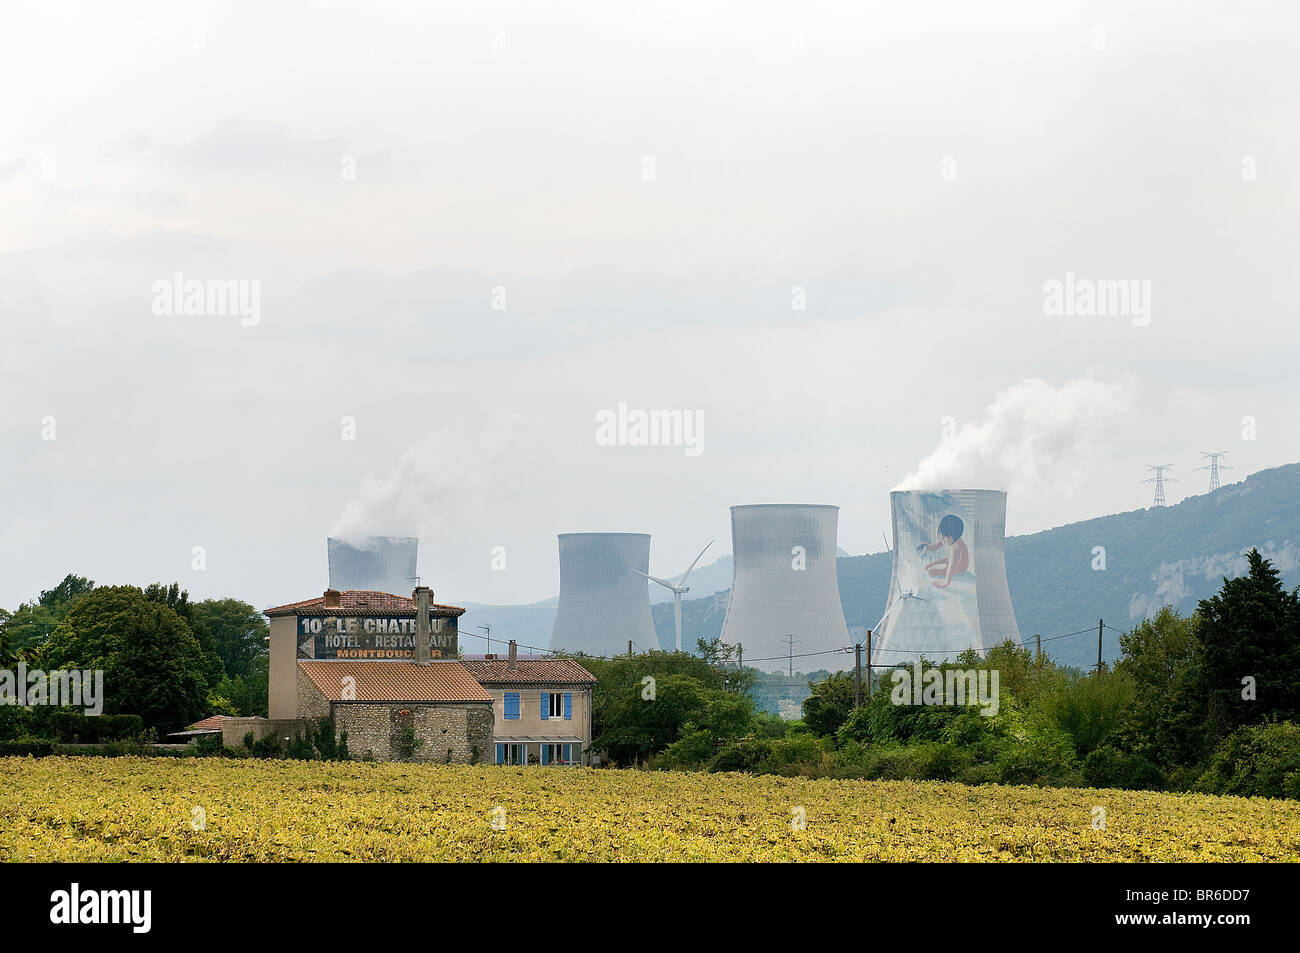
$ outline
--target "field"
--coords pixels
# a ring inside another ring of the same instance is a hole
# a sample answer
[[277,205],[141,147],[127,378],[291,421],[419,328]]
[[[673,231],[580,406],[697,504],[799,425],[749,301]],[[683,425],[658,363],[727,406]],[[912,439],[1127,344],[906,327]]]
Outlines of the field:
[[687,861],[1300,861],[1300,806],[1293,802],[1155,793],[903,782],[814,780],[724,775],[587,770],[245,760],[51,757],[0,759],[0,861],[440,861],[444,860]]

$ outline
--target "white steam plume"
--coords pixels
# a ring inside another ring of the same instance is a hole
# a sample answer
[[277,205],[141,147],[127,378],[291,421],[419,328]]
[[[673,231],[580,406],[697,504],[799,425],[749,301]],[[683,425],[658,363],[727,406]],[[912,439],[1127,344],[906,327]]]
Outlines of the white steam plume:
[[1133,406],[1133,382],[1108,382],[1091,379],[1073,379],[1057,388],[1040,379],[1027,379],[999,393],[978,422],[964,424],[953,435],[942,440],[895,489],[922,490],[958,488],[1003,489],[1014,492],[1032,492],[1050,487],[1052,493],[1068,495],[1084,482],[1097,440]]
[[513,423],[499,421],[473,434],[448,426],[428,435],[405,451],[387,475],[367,475],[354,499],[347,504],[328,535],[365,549],[367,536],[436,536],[451,516],[464,517],[467,512],[492,503],[493,499],[509,489],[515,477]]

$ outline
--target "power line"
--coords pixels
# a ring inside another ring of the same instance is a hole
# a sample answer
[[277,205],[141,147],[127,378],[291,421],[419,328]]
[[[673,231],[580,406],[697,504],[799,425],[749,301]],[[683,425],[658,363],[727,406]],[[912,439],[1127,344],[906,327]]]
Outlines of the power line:
[[[844,646],[839,648],[799,653],[788,652],[779,656],[751,657],[750,662],[767,661],[789,661],[793,659],[854,653],[854,646]],[[616,661],[626,659],[627,655],[611,656],[594,655],[587,653],[570,652],[561,648],[549,648],[516,642],[517,648],[533,650],[547,655],[567,655],[601,661]],[[890,652],[903,654],[918,655],[926,653],[949,653],[953,650],[951,646],[910,649],[878,647],[873,652]],[[1090,627],[1070,632],[1041,638],[1039,642],[1050,642],[1096,632],[1096,627]],[[1104,628],[1125,635],[1128,631],[1103,623]],[[479,638],[486,638],[476,633],[467,632],[463,634]],[[869,667],[882,667],[877,664]],[[505,641],[498,637],[497,641]]]

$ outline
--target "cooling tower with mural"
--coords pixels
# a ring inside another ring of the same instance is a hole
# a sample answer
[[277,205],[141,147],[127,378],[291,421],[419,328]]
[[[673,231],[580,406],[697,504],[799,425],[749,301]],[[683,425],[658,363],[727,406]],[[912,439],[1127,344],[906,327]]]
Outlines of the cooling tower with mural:
[[[733,583],[721,633],[723,643],[743,645],[745,664],[769,671],[796,669],[810,671],[822,668],[834,669],[843,660],[834,654],[851,646],[838,588],[837,563],[838,506],[824,505],[764,504],[731,506],[733,541]],[[787,662],[782,656],[804,656]]]
[[648,580],[644,574],[649,572],[650,535],[634,533],[569,533],[559,535],[560,591],[550,643],[550,649],[608,657],[626,653],[629,639],[638,653],[660,648],[649,603]]
[[1021,643],[1006,576],[1004,549],[1006,496],[1005,491],[960,489],[928,491],[895,491],[890,494],[893,531],[893,576],[884,615],[873,633],[873,664],[885,666],[912,662],[921,654],[936,662],[973,648],[981,653],[1009,639]]

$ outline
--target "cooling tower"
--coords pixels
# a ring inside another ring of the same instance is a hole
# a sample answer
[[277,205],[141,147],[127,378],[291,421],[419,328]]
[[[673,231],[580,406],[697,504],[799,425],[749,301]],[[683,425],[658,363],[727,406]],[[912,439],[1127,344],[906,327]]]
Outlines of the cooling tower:
[[628,640],[633,640],[637,653],[659,648],[650,608],[647,578],[634,572],[649,573],[650,536],[646,534],[622,533],[570,533],[559,535],[560,593],[550,644],[551,649],[610,657],[626,653]]
[[[787,664],[777,657],[791,652],[795,655],[834,651],[851,645],[839,594],[836,565],[838,506],[773,504],[731,506],[733,541],[733,583],[721,637],[726,644],[742,643],[746,663],[768,671],[786,670]],[[792,661],[793,667],[807,671],[836,665],[833,655],[818,655]],[[786,637],[792,635],[796,641],[791,649]]]
[[367,590],[407,596],[416,586],[416,574],[418,537],[367,537],[354,544],[331,538],[327,538],[329,578],[329,588],[341,590]]
[[873,634],[873,664],[888,665],[913,662],[921,652],[931,661],[943,661],[971,648],[982,652],[1009,639],[1020,642],[1007,581],[1004,550],[1006,492],[991,490],[943,490],[935,491],[892,491],[893,577],[884,617]]

